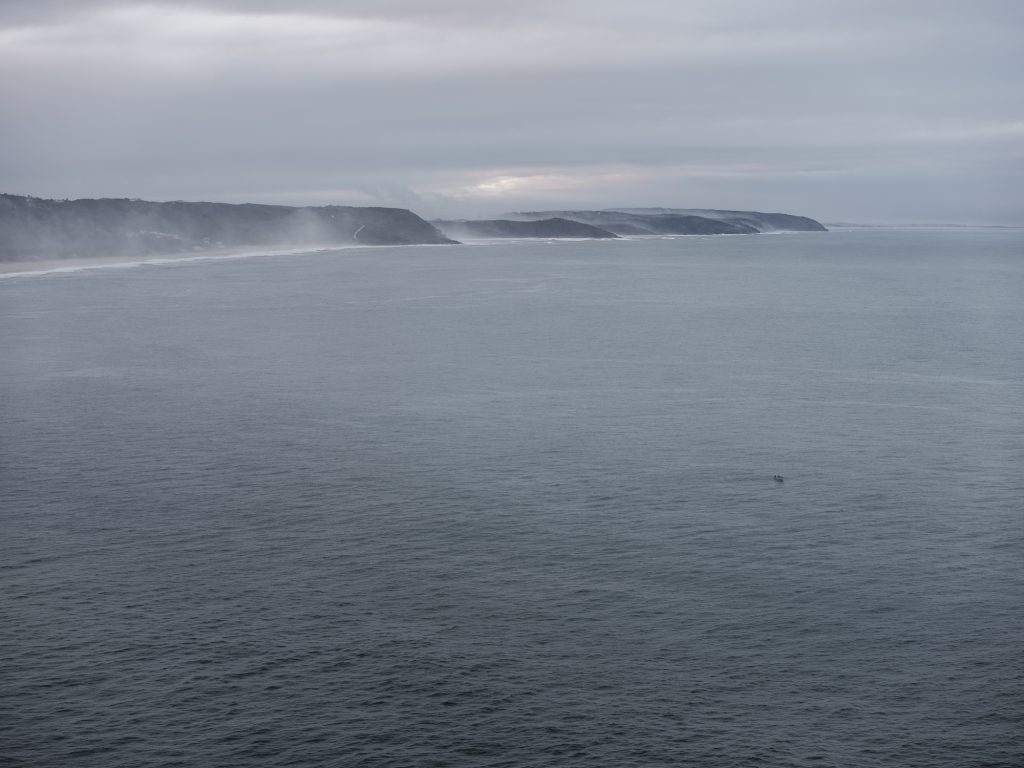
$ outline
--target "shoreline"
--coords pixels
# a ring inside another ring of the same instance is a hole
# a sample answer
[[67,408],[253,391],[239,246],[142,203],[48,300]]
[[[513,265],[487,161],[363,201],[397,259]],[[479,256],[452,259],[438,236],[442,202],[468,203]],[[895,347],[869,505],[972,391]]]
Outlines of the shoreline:
[[[346,250],[384,249],[410,247],[446,247],[448,243],[427,244],[375,245],[350,243],[346,244],[316,244],[299,247],[278,248],[226,247],[159,255],[155,254],[134,256],[107,256],[80,258],[55,258],[0,262],[0,279],[37,276],[102,269],[140,267],[204,261],[230,260],[265,256],[270,257],[319,253]],[[651,240],[688,239],[714,237],[747,237],[748,233],[718,233],[714,234],[658,234],[621,236],[616,238],[540,237],[474,238],[461,241],[462,244],[483,245],[547,242],[627,242],[633,240]],[[819,234],[784,230],[758,233],[759,234]]]
[[397,248],[420,248],[447,247],[461,243],[424,243],[373,245],[352,243],[344,244],[309,245],[300,247],[278,248],[264,248],[242,247],[210,249],[161,255],[40,259],[0,262],[0,279],[76,272],[89,270],[132,267],[206,261],[231,260],[258,257],[272,257],[321,253],[349,250],[381,250]]
[[151,265],[159,265],[200,261],[238,259],[262,256],[284,256],[356,248],[364,248],[370,246],[350,245],[313,245],[304,247],[255,249],[251,248],[220,248],[161,255],[38,259],[20,261],[0,262],[0,279],[27,276],[84,271],[97,269],[124,268]]

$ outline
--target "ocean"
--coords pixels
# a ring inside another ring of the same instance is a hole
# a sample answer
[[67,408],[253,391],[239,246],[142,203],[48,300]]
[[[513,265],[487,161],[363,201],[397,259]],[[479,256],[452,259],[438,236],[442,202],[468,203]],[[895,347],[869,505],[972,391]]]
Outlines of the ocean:
[[0,278],[0,765],[33,768],[348,766],[557,767],[698,766],[1019,767],[1024,753],[1024,230],[854,229],[820,233],[368,248]]

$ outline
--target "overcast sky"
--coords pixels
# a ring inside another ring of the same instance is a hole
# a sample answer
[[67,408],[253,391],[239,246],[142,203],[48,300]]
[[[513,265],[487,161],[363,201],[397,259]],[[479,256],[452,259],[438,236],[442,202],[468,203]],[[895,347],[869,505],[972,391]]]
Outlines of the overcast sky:
[[139,3],[98,0],[0,0],[0,191],[46,197],[125,197],[316,204],[399,205],[426,215],[473,216],[512,210],[566,207],[655,206],[740,208],[800,213],[831,222],[1024,224],[1024,2],[1013,0],[340,0],[208,0]]

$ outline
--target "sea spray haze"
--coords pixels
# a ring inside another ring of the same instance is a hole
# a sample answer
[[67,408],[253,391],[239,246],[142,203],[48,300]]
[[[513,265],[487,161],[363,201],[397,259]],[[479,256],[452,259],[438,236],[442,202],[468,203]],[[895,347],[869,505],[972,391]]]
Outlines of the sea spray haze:
[[339,245],[447,244],[453,242],[409,210],[389,208],[338,206],[303,207],[175,201],[162,203],[132,199],[100,199],[52,200],[0,193],[0,262],[83,257],[101,258],[190,253],[234,247],[281,248]]
[[16,261],[51,261],[57,259],[169,256],[242,247],[252,249],[369,245],[454,244],[438,227],[443,227],[457,237],[547,237],[606,238],[620,235],[747,234],[769,231],[826,231],[823,225],[806,217],[738,211],[686,211],[666,209],[639,211],[577,211],[509,214],[512,220],[427,222],[407,209],[341,206],[299,207],[199,202],[156,202],[133,199],[99,199],[53,200],[0,193],[0,263]]
[[1024,267],[1021,231],[870,231],[373,249],[10,278],[0,281],[1,520],[0,755],[11,766],[666,766],[1018,766],[1024,759],[1020,737],[1024,374]]

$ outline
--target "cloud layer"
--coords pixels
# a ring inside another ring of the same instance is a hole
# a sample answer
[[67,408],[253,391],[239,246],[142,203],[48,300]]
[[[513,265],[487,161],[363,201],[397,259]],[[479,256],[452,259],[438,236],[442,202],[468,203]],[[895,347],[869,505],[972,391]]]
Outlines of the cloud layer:
[[8,1],[0,7],[0,88],[3,191],[61,197],[106,196],[302,203],[394,204],[431,214],[470,215],[537,207],[644,205],[707,206],[787,210],[834,221],[1024,223],[1024,98],[1020,84],[1024,7],[1017,2],[784,0],[525,2],[389,0],[235,0],[174,3]]

